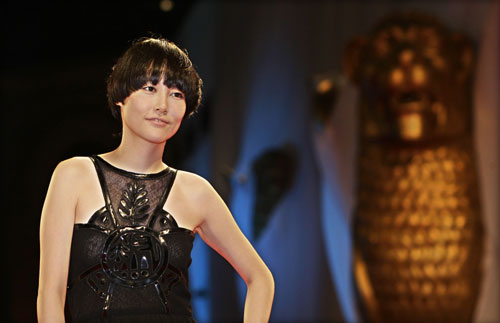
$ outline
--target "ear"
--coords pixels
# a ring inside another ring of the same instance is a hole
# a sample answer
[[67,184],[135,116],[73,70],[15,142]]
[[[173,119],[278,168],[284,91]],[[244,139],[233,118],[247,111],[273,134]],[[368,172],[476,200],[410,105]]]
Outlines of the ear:
[[122,116],[121,117],[122,112],[123,104],[122,102],[116,102],[112,108],[111,111],[114,118],[118,120],[121,120]]
[[346,47],[343,54],[342,61],[342,67],[343,71],[346,76],[350,81],[355,82],[358,80],[358,74],[360,55],[365,46],[367,42],[366,38],[362,36],[359,36],[349,42]]

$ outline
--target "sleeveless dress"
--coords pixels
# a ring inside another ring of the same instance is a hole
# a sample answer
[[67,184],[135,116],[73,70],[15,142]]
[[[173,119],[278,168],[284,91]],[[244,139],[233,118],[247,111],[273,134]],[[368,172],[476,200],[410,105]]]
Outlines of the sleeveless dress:
[[194,322],[188,285],[188,268],[190,264],[194,235],[192,231],[178,226],[172,215],[162,209],[174,182],[177,171],[169,167],[163,171],[153,174],[141,174],[129,172],[115,167],[98,156],[91,156],[98,176],[106,204],[94,213],[87,224],[75,224],[71,248],[65,311],[67,322]]

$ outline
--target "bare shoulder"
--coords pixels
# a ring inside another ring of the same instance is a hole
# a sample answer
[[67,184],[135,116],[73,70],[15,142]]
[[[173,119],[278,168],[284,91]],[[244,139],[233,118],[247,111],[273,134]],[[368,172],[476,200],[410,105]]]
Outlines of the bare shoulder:
[[56,167],[53,173],[51,182],[58,182],[71,183],[75,186],[82,178],[86,178],[88,174],[91,174],[93,166],[92,162],[89,158],[85,157],[72,157],[72,158],[61,161]]
[[75,209],[79,199],[80,192],[84,191],[87,174],[91,171],[92,163],[88,158],[82,157],[74,157],[60,162],[56,167],[52,175],[42,211],[42,222],[50,221],[50,219],[68,219],[72,224],[75,217]]
[[188,171],[178,170],[176,178],[176,181],[179,181],[186,189],[190,190],[194,190],[193,192],[202,194],[213,189],[212,185],[203,177],[197,174]]
[[59,163],[56,168],[56,171],[68,173],[68,174],[81,172],[84,171],[88,171],[89,167],[92,166],[92,161],[87,157],[73,157],[68,159],[67,159],[60,162]]
[[[200,214],[204,217],[213,213],[213,208],[218,208],[225,205],[222,199],[208,180],[197,174],[185,171],[178,171],[176,182],[178,179],[180,189],[185,197],[185,201],[192,205],[196,205]],[[204,207],[198,207],[202,205]]]
[[217,194],[212,186],[209,181],[197,174],[181,170],[177,170],[176,182],[178,182],[179,189],[190,199],[194,202],[202,202],[207,199],[214,196],[214,194]]
[[214,200],[215,191],[207,180],[197,174],[185,171],[178,170],[176,177],[170,196],[166,201],[165,210],[175,215],[177,223],[182,227],[189,228],[196,232],[198,227],[204,222],[207,212],[208,204],[210,204],[210,200]]

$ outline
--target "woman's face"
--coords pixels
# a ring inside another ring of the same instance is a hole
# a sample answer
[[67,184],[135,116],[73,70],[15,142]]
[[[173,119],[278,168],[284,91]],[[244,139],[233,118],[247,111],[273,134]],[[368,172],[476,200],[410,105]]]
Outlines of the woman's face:
[[176,88],[169,88],[163,84],[163,78],[157,84],[147,83],[141,88],[131,93],[123,102],[118,103],[121,109],[122,122],[123,126],[123,136],[129,135],[136,136],[148,142],[157,144],[165,142],[176,133],[180,125],[186,110],[186,106],[184,94]]

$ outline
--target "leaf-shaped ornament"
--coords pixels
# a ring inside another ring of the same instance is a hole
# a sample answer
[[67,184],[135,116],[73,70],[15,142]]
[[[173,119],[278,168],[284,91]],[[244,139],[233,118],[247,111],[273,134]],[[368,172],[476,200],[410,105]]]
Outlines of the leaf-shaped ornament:
[[138,185],[137,182],[132,182],[127,185],[127,189],[122,192],[122,197],[119,205],[118,212],[121,217],[130,221],[134,224],[135,220],[139,220],[147,216],[147,212],[151,206],[148,204],[149,200],[147,196],[148,193],[145,189],[145,185]]

